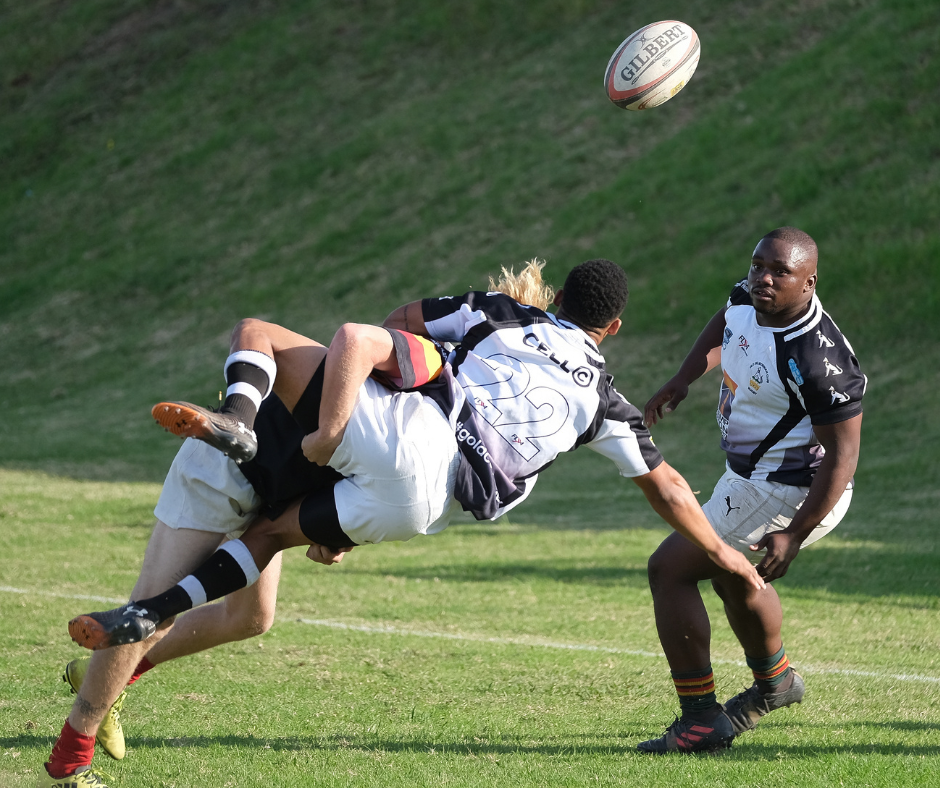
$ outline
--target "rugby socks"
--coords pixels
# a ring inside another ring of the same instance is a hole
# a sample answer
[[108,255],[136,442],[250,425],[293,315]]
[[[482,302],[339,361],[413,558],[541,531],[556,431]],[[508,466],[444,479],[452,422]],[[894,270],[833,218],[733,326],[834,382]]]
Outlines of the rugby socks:
[[131,677],[127,682],[127,686],[134,684],[144,673],[154,668],[156,666],[145,656],[138,664]]
[[753,657],[745,655],[747,665],[751,670],[761,694],[771,694],[781,690],[792,672],[785,650],[782,646],[779,651],[772,655],[765,657]]
[[134,601],[133,605],[147,610],[150,618],[158,623],[185,611],[202,605],[257,582],[260,573],[247,547],[239,540],[232,540],[224,544],[202,565],[172,588],[156,597]]
[[709,712],[718,708],[715,689],[714,677],[711,665],[699,670],[682,672],[672,671],[671,674],[679,699],[682,717],[697,717],[710,716]]
[[94,754],[95,736],[78,733],[67,720],[54,746],[48,762],[44,764],[47,773],[54,779],[60,779],[74,774],[81,768],[90,766]]
[[231,413],[251,429],[261,403],[271,392],[276,375],[276,364],[273,358],[261,352],[252,350],[240,350],[231,354],[225,362],[224,371],[227,384],[226,397],[220,410],[224,413]]

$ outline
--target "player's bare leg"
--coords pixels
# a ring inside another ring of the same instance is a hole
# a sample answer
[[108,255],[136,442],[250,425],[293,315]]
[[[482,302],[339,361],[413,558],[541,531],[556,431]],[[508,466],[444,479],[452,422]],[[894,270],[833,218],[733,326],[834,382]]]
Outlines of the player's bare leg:
[[734,735],[733,724],[716,700],[710,657],[710,622],[698,586],[700,580],[710,579],[724,573],[701,549],[677,533],[672,533],[660,546],[650,559],[648,567],[658,633],[675,682],[682,713],[662,736],[642,742],[636,747],[639,751],[653,754],[707,752],[718,751],[729,747]]
[[225,400],[218,410],[182,401],[164,401],[156,404],[151,412],[156,422],[166,430],[182,438],[195,438],[212,446],[238,462],[251,461],[257,452],[257,437],[253,429],[255,418],[262,401],[273,391],[291,411],[294,407],[326,354],[326,348],[313,340],[277,325],[251,318],[239,321],[232,333],[230,353],[224,367],[227,387]]
[[291,412],[307,387],[314,373],[325,357],[327,348],[311,339],[278,325],[252,318],[241,320],[234,328],[231,340],[230,352],[235,353],[241,350],[253,350],[272,357],[277,365],[277,373],[274,383],[274,392]]
[[668,536],[650,558],[648,569],[658,632],[664,652],[673,671],[688,671],[710,664],[710,621],[698,587],[699,582],[724,574],[708,557],[706,553],[677,533]]
[[[69,623],[69,631],[76,643],[93,650],[105,649],[149,639],[157,626],[179,614],[250,586],[260,579],[260,575],[280,551],[297,546],[307,546],[321,551],[315,555],[308,551],[308,556],[322,563],[337,563],[349,548],[328,548],[316,544],[304,533],[300,523],[301,509],[312,502],[328,513],[331,508],[335,519],[332,488],[292,504],[276,521],[261,517],[253,523],[241,538],[225,543],[206,560],[178,583],[162,593],[148,598],[135,597],[135,601],[112,610],[78,616]],[[330,554],[330,560],[324,560],[324,551]]]
[[178,617],[174,625],[165,637],[150,648],[146,655],[150,663],[157,665],[221,645],[261,635],[268,631],[273,624],[276,610],[276,600],[282,561],[278,553],[268,564],[255,584],[231,593],[218,603],[192,610]]
[[782,608],[778,594],[770,584],[760,593],[748,587],[746,583],[740,582],[736,575],[721,575],[712,579],[712,586],[723,602],[726,615],[730,625],[746,654],[760,656],[774,654],[782,647],[781,633],[783,616]]
[[[108,710],[126,686],[140,660],[173,623],[170,619],[161,625],[150,640],[96,654],[92,658],[64,728],[53,749],[47,769],[53,777],[65,777],[90,764],[93,753],[93,739]],[[207,558],[218,546],[223,535],[191,530],[175,530],[158,521],[149,542],[140,574],[131,597],[154,593],[179,579]],[[79,753],[74,734],[91,738],[92,746],[85,744]]]
[[802,702],[806,687],[802,677],[790,667],[782,642],[782,608],[778,594],[770,585],[760,594],[753,593],[733,575],[723,575],[713,579],[712,584],[724,604],[725,612],[733,631],[743,647],[747,661],[754,674],[755,681],[752,686],[725,702],[724,708],[732,722],[736,735],[754,728],[762,717],[774,710]]

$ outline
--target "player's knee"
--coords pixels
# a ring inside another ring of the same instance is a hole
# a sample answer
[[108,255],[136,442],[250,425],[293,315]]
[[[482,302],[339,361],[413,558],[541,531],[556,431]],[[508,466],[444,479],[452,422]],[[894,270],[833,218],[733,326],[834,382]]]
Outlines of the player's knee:
[[235,597],[227,597],[224,603],[225,620],[230,640],[242,640],[258,636],[267,632],[274,623],[275,611],[275,604],[266,604],[255,602],[246,604]]
[[723,602],[727,604],[730,597],[730,593],[724,582],[724,578],[712,578],[711,583],[712,587],[716,594]]
[[668,559],[662,546],[650,556],[647,567],[648,577],[650,588],[654,595],[664,587],[669,584],[669,563]]
[[654,595],[670,588],[690,582],[687,570],[680,556],[676,555],[669,541],[662,544],[650,557],[648,563],[648,576],[651,590]]
[[242,640],[252,638],[265,634],[271,627],[274,621],[273,611],[269,614],[260,611],[250,616],[242,616],[231,623],[233,639]]
[[257,335],[268,335],[267,327],[270,325],[256,318],[244,318],[237,322],[232,331],[230,339],[233,346],[238,345],[243,338],[255,337],[257,340]]

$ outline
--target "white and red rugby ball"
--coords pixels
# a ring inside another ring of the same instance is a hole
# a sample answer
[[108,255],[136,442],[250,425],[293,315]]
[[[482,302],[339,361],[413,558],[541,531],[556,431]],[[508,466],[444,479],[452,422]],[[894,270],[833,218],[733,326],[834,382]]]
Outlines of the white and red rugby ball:
[[686,85],[698,65],[701,49],[698,34],[688,25],[674,19],[650,24],[630,35],[615,51],[608,64],[605,75],[605,86],[609,99],[619,107],[631,110],[642,110],[658,106],[673,97]]

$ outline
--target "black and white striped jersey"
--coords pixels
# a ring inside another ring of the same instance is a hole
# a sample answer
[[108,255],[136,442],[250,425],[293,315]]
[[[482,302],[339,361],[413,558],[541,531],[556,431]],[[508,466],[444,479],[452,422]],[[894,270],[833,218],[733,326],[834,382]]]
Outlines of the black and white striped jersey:
[[449,418],[462,453],[455,498],[478,519],[496,518],[523,500],[530,493],[538,474],[562,452],[586,445],[612,460],[625,478],[646,475],[663,461],[642,421],[642,413],[615,390],[596,344],[576,326],[500,293],[469,292],[462,296],[422,300],[423,317],[430,337],[440,342],[458,343],[439,380],[420,389],[437,401]]
[[722,378],[717,416],[722,435],[721,446],[726,453],[728,468],[742,477],[808,487],[825,452],[813,433],[813,425],[835,424],[860,414],[867,381],[849,343],[814,294],[808,313],[785,329],[760,326],[747,289],[746,279],[735,285],[727,304],[721,355]]

